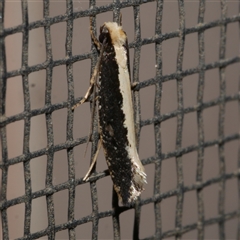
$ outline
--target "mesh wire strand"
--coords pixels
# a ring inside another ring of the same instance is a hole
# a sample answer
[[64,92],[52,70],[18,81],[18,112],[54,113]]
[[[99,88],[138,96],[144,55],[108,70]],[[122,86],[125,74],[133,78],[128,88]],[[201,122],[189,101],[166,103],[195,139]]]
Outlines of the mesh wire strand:
[[[83,184],[83,179],[75,179],[73,148],[81,144],[86,143],[87,137],[73,139],[73,113],[70,108],[80,99],[74,99],[73,82],[73,64],[78,61],[91,58],[93,52],[95,57],[92,63],[92,68],[96,60],[96,51],[93,47],[91,52],[80,55],[72,55],[73,20],[105,12],[112,11],[114,20],[118,21],[121,8],[133,7],[134,14],[135,40],[128,46],[134,49],[133,80],[137,85],[134,90],[134,97],[137,134],[139,138],[141,128],[148,125],[154,125],[155,141],[155,155],[143,160],[144,165],[153,163],[155,167],[154,186],[154,195],[148,199],[143,199],[136,203],[133,239],[139,239],[139,227],[141,206],[151,203],[154,203],[155,223],[155,233],[145,239],[159,239],[174,236],[180,239],[182,234],[197,228],[198,239],[204,239],[204,227],[215,223],[219,224],[219,239],[225,239],[224,226],[227,220],[239,217],[240,209],[226,213],[224,208],[225,202],[226,180],[236,178],[238,179],[238,189],[240,189],[240,173],[237,169],[231,173],[226,173],[224,154],[224,144],[240,138],[239,133],[224,136],[224,126],[225,106],[227,102],[238,101],[240,110],[239,94],[231,95],[226,95],[225,71],[226,67],[232,64],[240,62],[239,54],[235,57],[226,59],[226,28],[229,23],[240,22],[240,15],[226,17],[226,1],[221,0],[221,19],[210,22],[204,22],[205,1],[199,1],[198,25],[190,28],[185,28],[185,9],[183,0],[178,0],[179,20],[179,29],[169,33],[162,33],[163,1],[156,1],[156,15],[155,36],[142,39],[140,25],[140,6],[152,0],[122,2],[116,0],[106,6],[96,7],[96,0],[91,0],[89,9],[73,13],[73,1],[66,1],[66,13],[55,17],[49,17],[50,1],[43,1],[44,19],[29,23],[28,18],[28,4],[27,0],[22,0],[22,24],[11,28],[4,28],[4,1],[0,1],[0,42],[1,46],[0,57],[1,80],[0,85],[0,128],[2,151],[2,159],[0,166],[2,173],[1,200],[0,206],[2,221],[3,239],[9,239],[9,232],[7,214],[7,209],[17,204],[24,203],[25,209],[24,236],[17,239],[34,239],[45,236],[54,240],[56,232],[68,229],[70,239],[76,239],[75,228],[79,225],[92,221],[92,239],[97,239],[99,220],[112,215],[114,239],[120,239],[120,226],[119,217],[122,212],[130,210],[127,208],[118,206],[117,196],[113,192],[113,209],[99,213],[96,182],[109,174],[107,170],[96,174],[90,179],[90,183],[92,203],[92,214],[80,219],[75,219],[74,214],[76,186]],[[5,117],[6,86],[8,78],[22,76],[24,99],[24,112],[9,117]],[[28,66],[28,47],[29,31],[40,27],[44,27],[46,47],[46,62],[32,66]],[[21,32],[23,34],[22,51],[22,63],[21,68],[13,71],[6,72],[5,37]],[[33,110],[30,109],[29,74],[43,69],[46,71],[45,107]],[[33,152],[29,151],[30,127],[30,118],[45,113],[47,130],[47,147]],[[11,123],[24,119],[24,142],[22,155],[9,159],[6,135],[6,126]],[[141,46],[155,43],[157,69],[155,78],[139,82],[139,66]],[[7,201],[7,187],[8,167],[18,163],[24,163],[25,195]],[[53,68],[65,64],[67,71],[68,99],[63,102],[55,104],[51,103]],[[51,46],[50,26],[62,22],[67,22],[66,47],[66,58],[54,61]],[[38,232],[30,233],[32,199],[46,196],[48,221],[48,227]],[[179,38],[176,72],[166,75],[162,74],[162,42],[175,37]],[[32,193],[31,184],[30,163],[31,159],[44,155],[47,156],[46,188]],[[221,28],[219,61],[207,64],[205,62],[204,31],[218,26]],[[164,193],[160,192],[161,167],[162,161],[175,156],[177,169],[177,188]],[[183,54],[186,34],[198,33],[199,65],[195,68],[183,70]],[[203,182],[203,158],[205,148],[218,145],[219,157],[219,176]],[[218,138],[211,141],[204,141],[203,110],[213,106],[219,106]],[[205,219],[204,211],[203,188],[218,182],[219,188],[218,217]],[[161,123],[175,117],[177,118],[177,133],[175,150],[168,153],[163,153],[161,143]],[[162,84],[170,80],[177,80],[177,110],[161,115]],[[68,169],[68,181],[57,185],[53,185],[53,159],[54,153],[63,149],[67,149]],[[54,145],[53,135],[52,113],[63,108],[67,108],[67,142]],[[183,121],[184,115],[193,112],[197,112],[198,143],[184,148],[182,144]],[[207,102],[203,102],[203,93],[206,70],[219,69],[220,77],[220,97]],[[188,225],[182,226],[183,202],[184,194],[190,191],[197,191],[198,222]],[[162,224],[160,202],[172,196],[177,196],[177,204],[175,218],[175,228],[162,233]],[[155,85],[154,117],[143,121],[140,117],[140,107],[139,90],[152,85]],[[64,190],[69,189],[68,222],[56,225],[55,221],[53,197],[54,193]],[[196,73],[199,74],[197,100],[197,105],[184,108],[183,103],[183,78]],[[183,182],[183,176],[182,155],[197,150],[197,168],[196,181],[193,185],[185,186]],[[93,139],[92,155],[96,149],[98,138],[96,133]],[[238,222],[238,228],[237,237],[240,238],[240,219]],[[240,167],[240,148],[239,146],[238,167]],[[97,130],[97,120],[94,124],[95,133]]]

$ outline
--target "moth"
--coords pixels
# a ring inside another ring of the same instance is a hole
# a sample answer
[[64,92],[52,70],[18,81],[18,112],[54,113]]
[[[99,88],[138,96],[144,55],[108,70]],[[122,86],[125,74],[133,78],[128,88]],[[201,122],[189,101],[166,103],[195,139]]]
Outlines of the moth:
[[[133,102],[132,98],[130,74],[129,55],[127,36],[123,30],[121,25],[115,22],[105,22],[100,28],[99,41],[95,36],[91,27],[90,30],[92,38],[99,51],[99,57],[90,81],[90,86],[84,98],[77,104],[73,108],[73,109],[87,100],[92,92],[98,91],[98,106],[99,128],[100,138],[97,150],[89,170],[84,179],[87,179],[96,161],[101,145],[103,146],[105,156],[108,167],[113,183],[114,188],[122,204],[128,206],[134,202],[144,189],[144,185],[146,183],[146,174],[143,166],[139,158],[136,146],[136,137],[134,121]],[[92,18],[90,18],[90,25],[92,26]],[[97,83],[98,76],[99,79]],[[93,94],[95,99],[95,94]]]

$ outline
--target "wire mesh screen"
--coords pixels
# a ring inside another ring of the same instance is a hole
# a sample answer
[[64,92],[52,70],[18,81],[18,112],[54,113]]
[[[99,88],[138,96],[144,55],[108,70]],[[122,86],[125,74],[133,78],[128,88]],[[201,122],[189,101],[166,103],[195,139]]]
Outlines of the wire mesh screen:
[[[0,77],[0,118],[1,148],[0,173],[1,177],[0,202],[2,239],[164,239],[168,238],[199,239],[240,239],[240,175],[239,118],[240,101],[239,88],[239,39],[240,3],[236,1],[157,1],[145,0],[121,1],[117,0],[111,1],[31,1],[0,1]],[[89,30],[89,16],[94,16],[94,28],[96,33],[104,21],[118,21],[121,12],[123,19],[123,27],[128,36],[131,59],[132,80],[136,85],[133,91],[136,130],[140,157],[146,169],[148,183],[140,199],[132,207],[124,207],[119,204],[111,182],[102,152],[98,160],[95,172],[86,183],[82,179],[88,169],[89,161],[96,150],[98,138],[96,115],[92,147],[84,158],[84,153],[90,126],[90,104],[86,103],[73,112],[71,108],[85,93],[88,87],[91,69],[95,66],[97,58],[96,48],[91,42]]]

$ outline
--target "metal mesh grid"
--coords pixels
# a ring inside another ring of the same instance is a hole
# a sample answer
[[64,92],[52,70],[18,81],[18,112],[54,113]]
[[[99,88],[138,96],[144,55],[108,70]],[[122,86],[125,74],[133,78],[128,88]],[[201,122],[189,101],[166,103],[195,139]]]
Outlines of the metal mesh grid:
[[[129,208],[117,206],[117,197],[113,195],[113,210],[99,212],[98,207],[96,181],[108,175],[108,171],[101,172],[90,178],[90,183],[92,202],[92,214],[80,219],[74,219],[75,187],[84,183],[82,179],[75,179],[75,172],[73,148],[86,142],[86,136],[78,139],[73,139],[73,120],[74,114],[70,108],[80,99],[74,99],[73,72],[73,63],[90,58],[96,59],[96,54],[89,53],[73,56],[72,49],[73,20],[109,11],[113,11],[114,20],[118,20],[120,9],[133,6],[134,14],[135,40],[128,46],[134,49],[133,81],[138,83],[134,90],[135,107],[137,132],[139,137],[141,128],[147,125],[154,125],[156,155],[143,160],[144,165],[153,163],[155,167],[154,186],[154,195],[149,198],[140,200],[135,207],[135,217],[133,239],[139,239],[139,227],[141,206],[154,202],[155,224],[155,234],[145,239],[159,239],[174,236],[179,239],[186,232],[197,229],[199,239],[204,239],[204,227],[215,223],[219,224],[219,239],[225,239],[224,226],[227,220],[238,217],[239,220],[240,208],[232,212],[225,212],[226,179],[238,178],[238,186],[240,190],[240,173],[238,169],[231,173],[226,173],[224,150],[224,144],[240,138],[239,132],[228,136],[224,135],[225,111],[225,103],[232,101],[239,101],[239,94],[231,95],[226,94],[225,70],[228,65],[240,62],[239,54],[232,58],[226,58],[226,28],[229,23],[240,22],[240,15],[227,17],[226,12],[227,1],[221,0],[221,19],[210,22],[204,23],[205,1],[199,1],[199,13],[197,27],[185,28],[185,9],[183,0],[179,0],[179,29],[169,33],[162,33],[162,23],[163,1],[156,1],[156,16],[155,37],[142,39],[140,28],[140,5],[151,1],[133,1],[121,2],[117,0],[105,6],[97,7],[94,0],[90,1],[91,8],[83,11],[73,12],[73,1],[66,1],[66,13],[55,17],[49,17],[50,1],[44,1],[44,20],[28,23],[28,1],[22,0],[22,24],[11,28],[4,29],[4,2],[0,2],[0,42],[1,46],[0,65],[1,69],[0,122],[2,153],[2,159],[0,163],[2,174],[1,199],[0,205],[2,221],[3,239],[9,239],[7,209],[21,203],[25,204],[24,236],[18,239],[34,239],[46,236],[50,239],[54,239],[56,232],[68,229],[69,233],[69,239],[76,239],[75,228],[81,224],[92,222],[92,239],[97,239],[99,220],[112,215],[114,232],[114,239],[120,239],[119,215]],[[8,79],[15,76],[22,76],[24,99],[24,112],[6,118],[5,113],[6,86]],[[28,67],[28,49],[29,31],[44,26],[47,60],[43,63]],[[46,69],[46,81],[45,106],[40,109],[31,110],[30,105],[29,82],[28,74]],[[22,65],[20,69],[7,72],[6,67],[5,44],[5,37],[20,32],[22,33]],[[24,142],[22,155],[9,159],[6,135],[6,125],[19,120],[24,120]],[[47,147],[33,152],[29,151],[30,129],[30,118],[45,113],[47,130]],[[141,46],[155,43],[157,69],[155,78],[139,82],[139,63]],[[8,167],[18,163],[24,163],[25,195],[11,200],[7,200],[7,189]],[[62,103],[52,104],[51,100],[53,68],[60,65],[66,65],[68,92],[68,100]],[[52,53],[51,43],[50,26],[61,22],[67,22],[66,47],[66,58],[54,61]],[[48,218],[48,227],[39,232],[31,233],[30,229],[32,200],[44,196],[46,197]],[[176,72],[168,75],[162,75],[162,42],[175,37],[179,38]],[[219,60],[209,64],[205,64],[204,31],[219,26],[221,30]],[[46,188],[32,193],[31,183],[30,160],[43,155],[47,156]],[[198,33],[199,57],[199,65],[195,68],[183,70],[183,54],[186,34]],[[171,191],[165,192],[160,192],[161,170],[162,161],[172,157],[176,158],[177,172],[177,188]],[[203,168],[204,150],[208,147],[218,145],[220,175],[203,182]],[[204,141],[203,110],[213,106],[219,106],[218,138],[212,141]],[[220,97],[208,102],[203,102],[203,90],[206,70],[219,68],[220,80]],[[177,128],[176,147],[174,151],[167,153],[162,152],[161,139],[161,123],[175,117],[177,118]],[[218,182],[219,188],[218,217],[205,219],[204,211],[203,188]],[[67,148],[68,169],[68,181],[62,184],[53,185],[53,153]],[[198,144],[182,148],[183,121],[184,115],[191,112],[197,112]],[[177,80],[177,110],[166,114],[161,114],[162,84],[170,80]],[[67,141],[62,144],[54,144],[53,137],[52,114],[55,110],[67,108]],[[140,109],[139,90],[151,85],[155,86],[154,118],[143,121],[140,118]],[[163,233],[161,223],[161,201],[172,196],[177,196],[175,228]],[[185,193],[194,190],[197,194],[198,222],[188,225],[182,226],[183,198]],[[69,191],[68,219],[66,223],[55,225],[53,194],[65,189]],[[185,108],[183,104],[183,78],[196,73],[199,75],[198,86],[197,105]],[[184,186],[183,177],[182,156],[193,151],[197,151],[197,178],[195,184],[188,186]],[[93,153],[96,147],[97,136],[96,134],[93,143]],[[240,238],[240,220],[238,226],[237,238]],[[240,149],[239,147],[238,166],[240,168]]]

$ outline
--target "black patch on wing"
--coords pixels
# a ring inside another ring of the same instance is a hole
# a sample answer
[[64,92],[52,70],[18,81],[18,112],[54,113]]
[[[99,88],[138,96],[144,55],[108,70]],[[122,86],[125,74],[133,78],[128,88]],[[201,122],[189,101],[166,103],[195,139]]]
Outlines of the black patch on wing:
[[131,180],[133,177],[131,162],[125,147],[129,144],[127,137],[127,128],[124,127],[125,116],[122,110],[123,98],[120,92],[120,85],[118,77],[119,71],[115,56],[114,46],[113,48],[110,37],[105,32],[104,35],[100,35],[99,39],[103,41],[105,37],[104,53],[101,62],[99,84],[100,82],[99,97],[99,120],[105,154],[105,155],[114,186],[120,188],[120,194],[124,205],[127,205],[131,195],[130,187],[132,186]]

